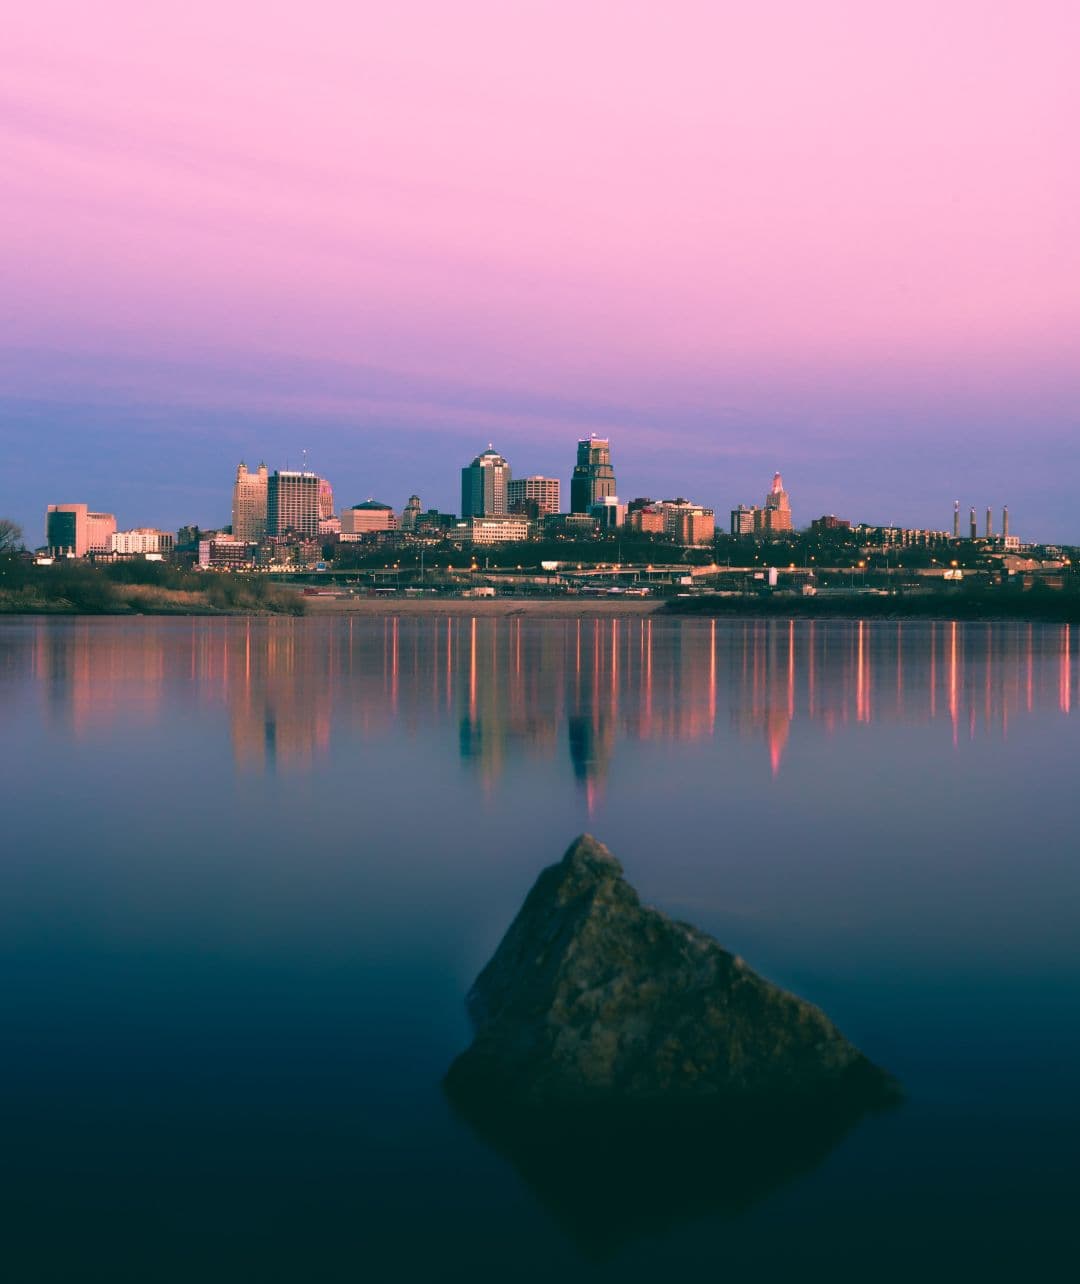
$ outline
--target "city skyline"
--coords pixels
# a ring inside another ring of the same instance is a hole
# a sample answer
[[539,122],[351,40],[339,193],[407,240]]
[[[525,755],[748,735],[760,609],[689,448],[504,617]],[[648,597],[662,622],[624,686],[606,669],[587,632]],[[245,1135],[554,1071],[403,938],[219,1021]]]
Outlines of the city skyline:
[[[904,522],[882,522],[825,511],[812,518],[795,521],[780,471],[774,473],[762,503],[706,504],[681,492],[665,496],[659,491],[620,497],[615,494],[616,477],[611,460],[611,439],[593,436],[577,440],[575,459],[565,491],[558,476],[535,474],[514,478],[512,462],[490,444],[459,470],[461,511],[457,516],[463,526],[475,517],[502,518],[533,503],[535,519],[559,515],[559,495],[570,497],[562,512],[596,517],[600,531],[625,526],[639,531],[661,530],[676,535],[672,522],[634,524],[634,510],[648,503],[647,513],[683,508],[708,515],[709,538],[687,537],[682,543],[711,542],[714,512],[718,515],[714,533],[753,537],[766,542],[817,529],[836,529],[862,526],[948,536],[947,524],[919,528]],[[352,537],[354,526],[323,526],[325,520],[352,517],[360,510],[384,510],[391,515],[389,527],[412,533],[417,519],[425,510],[425,500],[414,491],[400,507],[369,495],[365,501],[347,500],[335,507],[333,481],[307,468],[306,451],[304,470],[270,468],[262,459],[253,471],[243,459],[236,465],[227,520],[198,528],[212,533],[231,527],[232,537],[254,543],[267,536],[335,537],[339,528]],[[73,525],[70,540],[54,540],[50,534],[53,522],[74,520],[53,510],[82,510],[86,522],[87,502],[48,502],[45,518],[45,539],[41,547],[88,547],[85,532],[76,540]],[[971,540],[1011,535],[1009,505],[1000,506],[1000,529],[994,529],[995,505],[986,505],[983,526],[977,525],[975,504],[962,533]],[[135,525],[112,513],[90,512],[89,517],[106,519],[112,524],[98,551],[108,551],[108,535],[120,525],[131,531],[163,531],[163,523]],[[279,487],[289,487],[289,514],[277,517]],[[952,510],[952,538],[960,538],[960,501],[955,499]],[[1028,544],[1053,544],[1035,532],[1027,534]],[[386,522],[366,523],[363,530],[387,529]],[[428,504],[427,510],[445,518],[449,512]],[[24,531],[27,547],[35,547],[36,540]],[[194,528],[198,523],[179,523],[178,528]]]
[[715,506],[758,495],[760,475],[783,469],[804,517],[831,510],[933,528],[956,494],[1035,515],[1044,539],[1079,540],[1071,493],[1080,462],[1080,378],[1073,355],[1080,327],[1075,228],[1080,176],[1067,161],[1080,92],[1068,61],[1080,23],[1075,7],[1052,0],[994,5],[915,3],[889,15],[849,0],[769,8],[678,3],[673,10],[558,4],[516,13],[491,3],[411,4],[373,15],[334,5],[319,24],[298,11],[194,3],[170,14],[110,0],[90,14],[35,7],[8,35],[3,271],[6,279],[0,402],[6,457],[0,476],[0,512],[34,530],[42,496],[84,494],[135,522],[219,524],[217,477],[261,456],[312,467],[358,495],[423,493],[439,509],[456,509],[456,470],[491,438],[523,474],[548,472],[548,441],[599,435],[617,440],[621,491],[671,494],[687,488],[681,455],[693,457],[696,497]]

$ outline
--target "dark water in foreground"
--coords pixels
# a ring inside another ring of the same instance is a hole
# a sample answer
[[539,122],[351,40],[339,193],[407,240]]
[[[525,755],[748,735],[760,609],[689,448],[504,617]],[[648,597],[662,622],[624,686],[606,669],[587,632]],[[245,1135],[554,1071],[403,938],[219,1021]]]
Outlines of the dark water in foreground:
[[[6,1280],[576,1280],[838,1278],[1056,1278],[1072,1274],[1080,1147],[1080,881],[1077,838],[1078,634],[1060,626],[668,621],[417,620],[96,620],[0,621],[2,859],[0,863],[0,1256]],[[855,1042],[903,1081],[908,1100],[791,1166],[729,1152],[714,1138],[631,1191],[579,1155],[526,1173],[447,1109],[439,1079],[469,1037],[461,999],[539,872],[584,828],[609,843],[646,900],[711,932],[767,976],[820,1003]],[[729,1192],[723,1199],[664,1198],[688,1172]]]

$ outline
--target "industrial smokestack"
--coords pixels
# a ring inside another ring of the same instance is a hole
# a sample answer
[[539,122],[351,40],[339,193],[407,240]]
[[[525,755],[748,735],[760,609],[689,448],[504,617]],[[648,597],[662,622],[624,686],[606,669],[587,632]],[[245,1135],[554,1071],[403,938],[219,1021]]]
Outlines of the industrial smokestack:
[[971,505],[969,512],[969,535],[972,540],[977,539],[977,521],[975,505]]
[[1002,514],[1002,532],[1003,538],[1007,538],[1009,534],[1009,511],[1007,505],[1003,507]]
[[993,533],[992,518],[992,510],[990,506],[987,505],[985,519],[985,537],[988,539],[992,538]]
[[960,502],[957,498],[954,503],[953,538],[958,540],[960,536]]

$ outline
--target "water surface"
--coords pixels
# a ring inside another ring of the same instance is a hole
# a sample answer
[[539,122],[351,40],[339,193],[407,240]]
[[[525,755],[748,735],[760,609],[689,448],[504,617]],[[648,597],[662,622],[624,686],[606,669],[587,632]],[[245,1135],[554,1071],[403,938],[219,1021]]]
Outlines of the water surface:
[[[4,1254],[18,1280],[654,1279],[686,1271],[738,1278],[1050,1274],[1070,1259],[1080,1141],[1080,897],[1076,834],[1077,635],[1057,625],[425,618],[297,620],[7,620],[0,623],[0,726],[6,743],[0,905]],[[586,828],[609,843],[646,900],[709,931],[766,975],[823,1006],[852,1040],[904,1082],[905,1106],[862,1124],[796,1171],[746,1175],[747,1199],[628,1217],[596,1181],[595,1208],[569,1221],[552,1210],[567,1187],[557,1170],[526,1173],[452,1114],[439,1089],[444,1069],[470,1038],[461,1000],[542,867]]]

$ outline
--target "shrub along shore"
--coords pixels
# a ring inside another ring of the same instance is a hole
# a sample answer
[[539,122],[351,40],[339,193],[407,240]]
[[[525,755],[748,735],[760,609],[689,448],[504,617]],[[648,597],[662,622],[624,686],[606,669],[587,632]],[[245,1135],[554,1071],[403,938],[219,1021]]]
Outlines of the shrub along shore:
[[266,576],[204,573],[146,561],[91,564],[75,561],[39,566],[18,557],[0,559],[0,614],[189,615],[230,614],[304,614],[304,599],[296,590],[276,584]]

